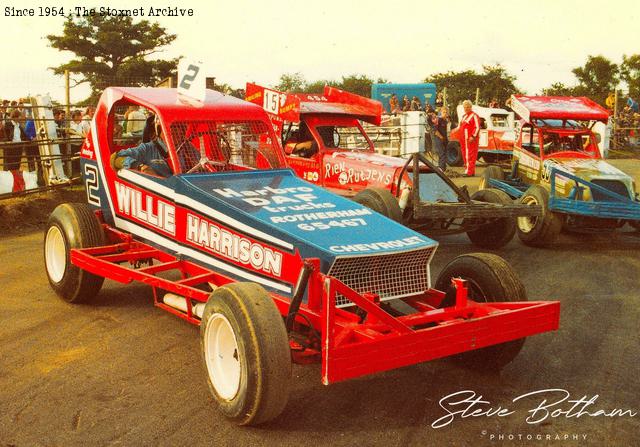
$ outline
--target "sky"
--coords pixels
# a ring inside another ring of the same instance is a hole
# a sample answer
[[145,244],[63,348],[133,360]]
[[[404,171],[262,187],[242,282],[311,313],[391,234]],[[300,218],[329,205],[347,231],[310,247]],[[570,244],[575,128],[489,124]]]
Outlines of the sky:
[[[570,69],[585,64],[588,55],[602,55],[619,64],[625,55],[640,53],[640,2],[629,0],[598,1],[590,0],[481,1],[455,0],[446,1],[332,0],[317,1],[217,0],[206,2],[187,0],[126,1],[114,0],[99,2],[63,1],[51,2],[65,8],[66,15],[77,7],[143,8],[145,19],[156,21],[178,37],[159,57],[181,57],[203,61],[208,76],[237,88],[249,81],[275,86],[282,74],[300,72],[307,80],[334,79],[354,73],[385,78],[392,82],[420,82],[430,74],[470,69],[480,71],[483,65],[500,63],[517,78],[516,85],[527,93],[535,94],[556,81],[571,85],[577,83]],[[56,100],[64,100],[64,80],[46,68],[69,61],[74,54],[50,48],[46,35],[62,33],[63,17],[39,17],[39,2],[26,0],[1,5],[0,27],[3,31],[5,59],[0,74],[0,99],[11,99],[30,94],[49,94]],[[151,6],[193,8],[193,17],[147,17]],[[7,14],[10,7],[35,9],[35,17],[13,17]],[[87,88],[75,87],[70,95],[73,103],[87,96]]]

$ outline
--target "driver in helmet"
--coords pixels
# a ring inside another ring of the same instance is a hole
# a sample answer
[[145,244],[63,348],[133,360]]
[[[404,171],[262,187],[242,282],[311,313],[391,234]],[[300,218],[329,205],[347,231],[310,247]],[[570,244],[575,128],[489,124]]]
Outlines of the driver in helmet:
[[168,177],[173,175],[168,163],[168,152],[167,147],[159,120],[155,119],[153,127],[156,135],[150,141],[142,143],[138,146],[120,150],[112,154],[111,159],[111,164],[114,169],[135,169],[147,174],[163,177]]
[[[111,155],[111,164],[114,169],[135,169],[146,174],[164,177],[171,177],[173,173],[169,165],[169,158],[167,146],[164,134],[159,119],[154,119],[149,121],[151,130],[148,142],[144,142],[137,146],[121,150]],[[199,152],[189,141],[184,139],[184,130],[181,126],[177,126],[174,135],[174,142],[178,136],[178,141],[183,140],[178,150],[178,158],[183,172],[187,172],[200,158]]]

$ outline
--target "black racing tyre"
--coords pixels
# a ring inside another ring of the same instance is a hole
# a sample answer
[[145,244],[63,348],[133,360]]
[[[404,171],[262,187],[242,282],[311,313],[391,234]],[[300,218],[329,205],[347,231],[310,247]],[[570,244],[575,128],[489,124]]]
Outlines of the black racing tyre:
[[549,193],[546,189],[538,185],[533,185],[525,191],[520,200],[520,203],[531,205],[542,205],[544,214],[540,217],[517,217],[517,232],[518,236],[523,243],[530,246],[539,247],[550,246],[557,238],[562,229],[562,223],[563,219],[558,215],[548,209]]
[[401,222],[402,218],[402,212],[396,198],[386,189],[373,187],[365,189],[356,194],[353,199],[354,201],[375,211],[397,222]]
[[[455,289],[451,283],[451,278],[462,278],[467,280],[468,298],[477,302],[506,302],[527,301],[525,288],[515,272],[505,260],[497,255],[486,253],[471,253],[456,257],[448,264],[444,268],[437,279],[435,289],[447,292],[442,307],[455,305]],[[452,357],[456,362],[466,367],[492,372],[497,372],[514,359],[523,347],[525,339],[524,338],[463,353]]]
[[504,180],[504,173],[502,169],[498,166],[494,165],[488,165],[485,169],[480,179],[479,189],[482,190],[487,189],[492,187],[489,182],[490,179],[500,180]]
[[61,298],[70,303],[77,303],[86,302],[93,298],[99,291],[103,283],[104,278],[85,271],[72,264],[70,260],[70,250],[76,248],[88,248],[104,245],[105,237],[103,229],[95,214],[87,204],[75,203],[66,203],[57,206],[50,216],[48,222],[44,237],[44,254],[45,268],[50,285]]
[[255,425],[269,421],[281,414],[287,404],[291,377],[291,357],[287,333],[283,320],[275,304],[263,287],[254,283],[232,283],[217,289],[212,293],[204,309],[200,328],[201,336],[201,352],[210,390],[224,416],[239,425]]
[[[502,247],[511,241],[516,231],[515,218],[509,217],[505,217],[496,219],[471,231],[467,232],[469,239],[478,246],[483,248],[494,249]],[[508,205],[513,203],[512,199],[505,193],[497,189],[491,188],[480,190],[474,193],[471,198],[476,201]]]
[[446,157],[447,165],[452,166],[463,166],[464,164],[462,156],[461,148],[459,142],[455,141],[449,141],[446,148]]

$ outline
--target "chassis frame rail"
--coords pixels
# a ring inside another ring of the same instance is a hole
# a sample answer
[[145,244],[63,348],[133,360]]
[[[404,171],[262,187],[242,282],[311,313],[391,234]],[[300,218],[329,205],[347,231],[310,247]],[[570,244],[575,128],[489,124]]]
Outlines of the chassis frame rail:
[[[293,361],[300,363],[322,362],[322,383],[327,384],[473,350],[557,329],[559,325],[560,302],[554,301],[476,303],[467,299],[466,280],[453,279],[456,292],[455,305],[439,309],[446,293],[432,289],[401,299],[415,311],[398,316],[392,315],[383,308],[377,295],[356,292],[337,279],[321,273],[319,259],[306,260],[311,270],[308,276],[307,301],[299,304],[290,338]],[[141,242],[107,225],[103,225],[109,245],[71,250],[71,262],[77,267],[124,284],[136,281],[152,286],[155,305],[195,325],[200,325],[200,320],[193,310],[194,305],[208,300],[212,290],[231,282],[230,278]],[[164,304],[158,292],[163,290],[185,297],[186,312]],[[291,311],[291,301],[272,292],[271,297],[284,319]],[[361,312],[352,312],[336,307],[336,294],[342,295],[353,302]]]

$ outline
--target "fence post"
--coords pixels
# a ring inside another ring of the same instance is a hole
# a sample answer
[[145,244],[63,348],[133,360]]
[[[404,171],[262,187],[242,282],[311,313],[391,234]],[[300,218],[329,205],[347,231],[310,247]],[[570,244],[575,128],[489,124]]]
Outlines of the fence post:
[[478,105],[479,99],[480,91],[479,87],[477,88],[476,89],[475,104]]
[[448,106],[447,99],[447,87],[444,87],[443,92],[443,106],[446,107]]
[[[65,134],[65,139],[68,139],[69,133],[68,129],[67,122],[70,122],[71,117],[70,84],[70,74],[68,70],[65,70],[64,74],[65,80],[65,99],[66,103],[65,112],[65,120],[64,124]],[[72,167],[73,163],[69,158],[65,163],[70,179],[72,176]],[[70,142],[65,143],[65,152],[67,156],[71,156]]]

